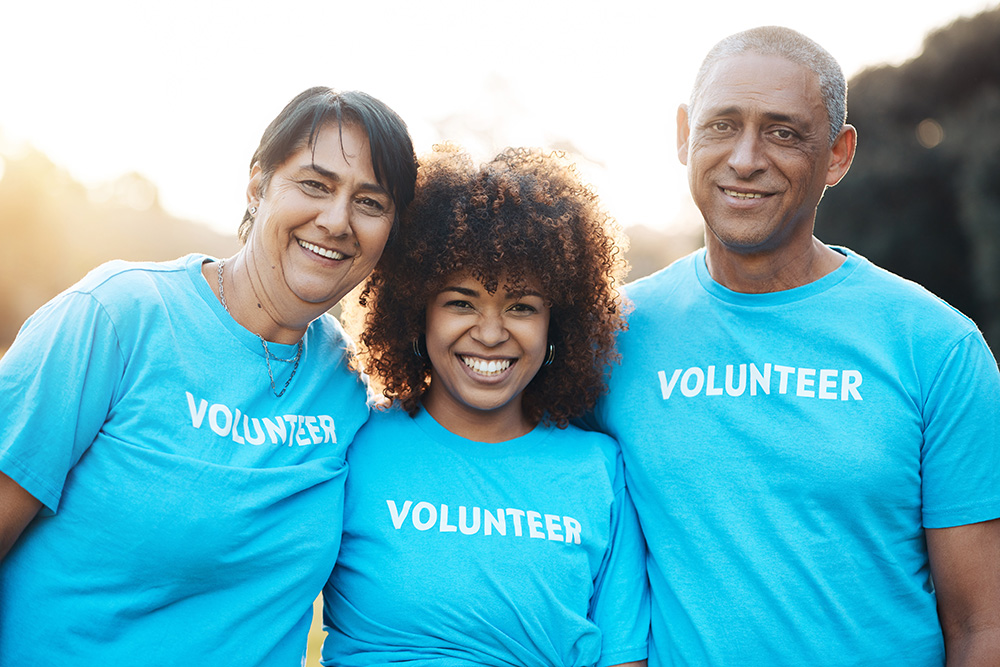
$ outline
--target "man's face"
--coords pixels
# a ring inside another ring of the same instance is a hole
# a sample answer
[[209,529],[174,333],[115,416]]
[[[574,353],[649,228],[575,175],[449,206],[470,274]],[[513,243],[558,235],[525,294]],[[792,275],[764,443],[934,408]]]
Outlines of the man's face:
[[721,243],[727,250],[745,254],[771,251],[789,246],[794,239],[811,238],[815,211],[826,185],[835,183],[839,177],[830,174],[829,120],[821,95],[817,75],[805,67],[779,57],[749,53],[722,59],[709,72],[691,117],[683,106],[678,114],[678,155],[688,169],[691,193],[707,224],[709,244]]

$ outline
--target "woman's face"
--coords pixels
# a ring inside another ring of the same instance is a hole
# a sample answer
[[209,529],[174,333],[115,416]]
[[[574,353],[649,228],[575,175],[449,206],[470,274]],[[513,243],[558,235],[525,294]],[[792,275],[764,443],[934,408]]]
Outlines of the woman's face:
[[443,287],[428,303],[426,311],[426,346],[431,365],[431,383],[424,397],[424,407],[444,426],[457,433],[461,430],[448,425],[456,420],[467,425],[498,418],[520,425],[524,421],[521,406],[522,392],[538,371],[546,356],[550,309],[534,282],[530,280],[524,293],[507,293],[502,286],[492,295],[480,283],[469,275],[459,274],[448,279]]
[[259,209],[247,244],[268,300],[279,308],[301,309],[303,303],[318,305],[321,312],[335,304],[371,272],[382,252],[394,219],[394,203],[389,193],[377,182],[371,162],[367,135],[357,124],[325,125],[318,133],[313,147],[305,146],[294,153],[275,170],[261,197],[259,190],[262,175],[259,165],[254,166],[247,192],[249,203]]

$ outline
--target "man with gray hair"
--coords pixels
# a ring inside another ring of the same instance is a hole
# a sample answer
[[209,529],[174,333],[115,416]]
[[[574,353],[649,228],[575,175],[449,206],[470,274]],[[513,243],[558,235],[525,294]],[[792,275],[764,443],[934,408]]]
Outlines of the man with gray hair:
[[974,323],[922,288],[873,265],[849,249],[824,245],[812,233],[822,193],[846,175],[856,150],[856,129],[846,123],[846,83],[838,63],[817,44],[790,29],[766,27],[730,36],[711,50],[698,75],[690,103],[678,109],[678,157],[688,168],[690,189],[705,221],[705,248],[626,288],[635,308],[618,344],[624,363],[613,370],[608,393],[593,414],[595,425],[617,437],[623,450],[627,479],[645,533],[653,604],[649,665],[907,665],[1000,665],[1000,377],[995,360]]

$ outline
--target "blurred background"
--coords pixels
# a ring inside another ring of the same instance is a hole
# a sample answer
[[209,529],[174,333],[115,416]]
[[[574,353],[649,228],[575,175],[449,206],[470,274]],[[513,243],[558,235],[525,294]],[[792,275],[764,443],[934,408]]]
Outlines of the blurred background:
[[508,144],[567,150],[630,236],[633,280],[702,245],[700,219],[688,195],[685,171],[675,156],[675,115],[708,48],[725,35],[764,23],[790,26],[817,40],[840,61],[849,79],[849,121],[859,129],[859,151],[849,175],[828,193],[818,212],[817,234],[823,241],[850,246],[878,264],[922,284],[977,321],[995,352],[1000,350],[1000,4],[978,0],[889,2],[844,0],[834,4],[776,0],[759,7],[727,0],[710,3],[651,3],[646,0],[509,0],[500,4],[456,0],[337,2],[317,0],[265,3],[257,0],[144,4],[121,0],[8,4],[0,9],[0,355],[30,313],[100,263],[112,258],[164,260],[195,251],[226,257],[237,249],[235,231],[244,209],[249,158],[265,126],[292,96],[312,84],[364,90],[387,102],[408,122],[419,154],[441,140],[456,141],[484,160]]
[[978,0],[891,2],[844,0],[832,5],[776,0],[752,11],[732,0],[675,7],[638,0],[597,1],[512,0],[496,5],[450,0],[345,2],[291,0],[280,7],[256,0],[146,4],[121,0],[44,3],[7,3],[0,16],[0,354],[35,308],[109,258],[166,260],[192,251],[226,256],[236,249],[235,231],[244,207],[249,158],[266,124],[295,93],[314,84],[365,90],[385,101],[407,119],[419,154],[441,140],[456,141],[484,160],[507,144],[557,148],[569,152],[631,238],[632,280],[701,245],[700,219],[688,195],[685,171],[675,157],[675,114],[706,51],[726,34],[761,24],[786,24],[818,40],[841,62],[850,81],[849,120],[859,128],[859,151],[851,172],[820,206],[817,235],[825,241],[847,245],[889,269],[923,284],[978,321],[995,351],[1000,347],[1000,4]]

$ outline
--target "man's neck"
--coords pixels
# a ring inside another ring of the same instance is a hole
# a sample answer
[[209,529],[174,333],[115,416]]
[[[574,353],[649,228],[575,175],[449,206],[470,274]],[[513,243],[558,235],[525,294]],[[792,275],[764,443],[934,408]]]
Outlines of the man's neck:
[[707,239],[707,250],[706,261],[710,274],[715,281],[732,291],[744,293],[766,293],[788,290],[811,283],[834,271],[845,261],[845,257],[822,243],[814,237],[810,237],[810,242],[800,249],[786,248],[755,253],[738,253],[727,248],[714,239]]

